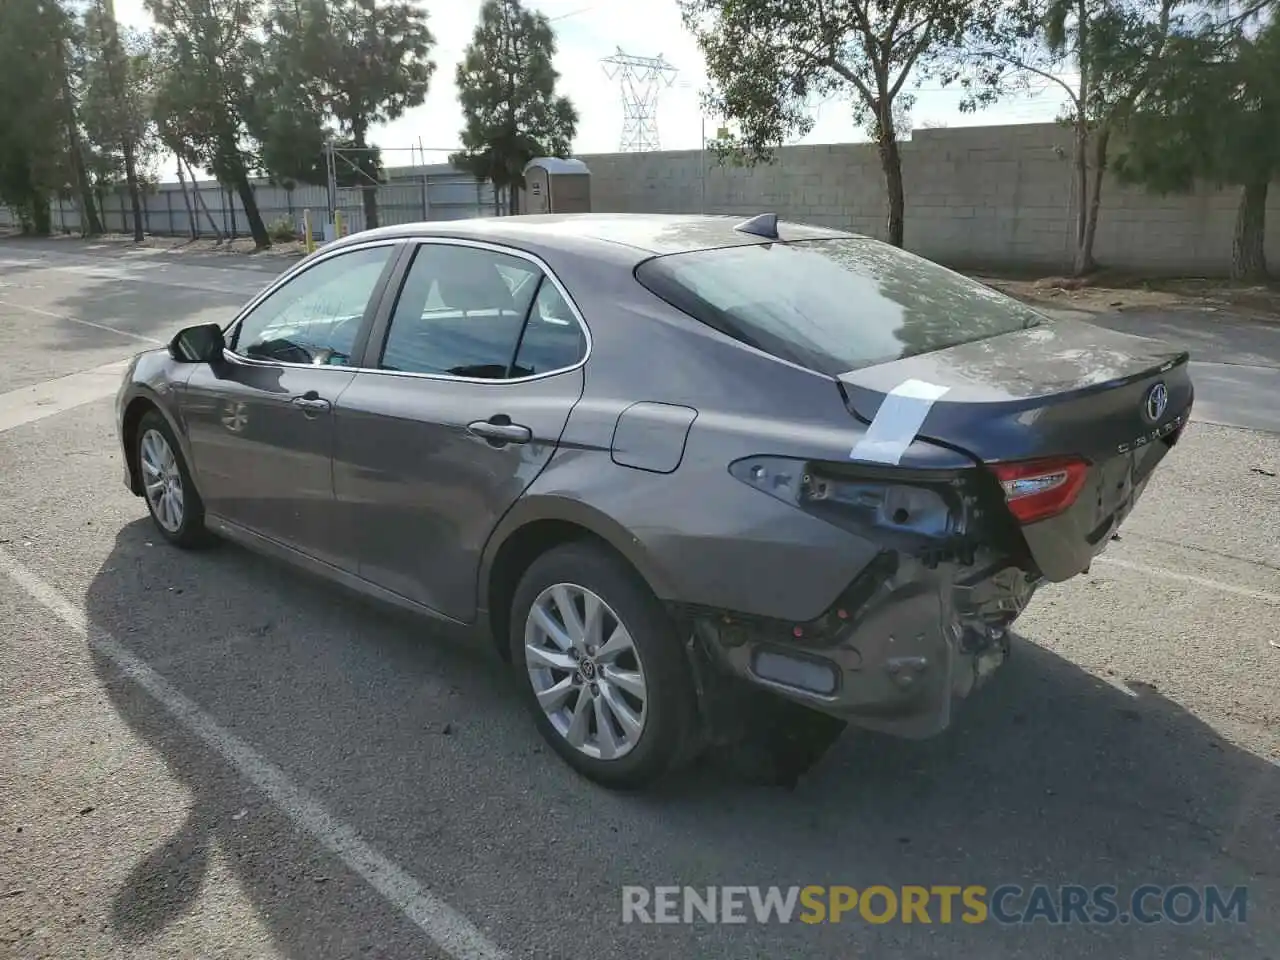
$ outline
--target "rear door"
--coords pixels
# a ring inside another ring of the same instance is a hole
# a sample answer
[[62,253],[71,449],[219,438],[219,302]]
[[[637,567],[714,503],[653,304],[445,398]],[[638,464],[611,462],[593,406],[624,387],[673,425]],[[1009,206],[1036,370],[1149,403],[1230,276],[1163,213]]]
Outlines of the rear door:
[[374,328],[364,366],[337,402],[335,460],[336,523],[361,577],[455,619],[468,622],[476,614],[476,579],[482,550],[494,526],[549,461],[573,407],[582,395],[589,334],[565,290],[542,263],[523,253],[489,245],[451,241],[420,242],[405,268],[394,305]]
[[332,458],[334,439],[333,405],[355,376],[352,357],[362,354],[378,297],[399,248],[392,241],[324,256],[267,294],[228,330],[228,346],[223,363],[198,366],[187,383],[181,404],[202,497],[210,513],[327,562],[336,562],[342,554],[334,540]]

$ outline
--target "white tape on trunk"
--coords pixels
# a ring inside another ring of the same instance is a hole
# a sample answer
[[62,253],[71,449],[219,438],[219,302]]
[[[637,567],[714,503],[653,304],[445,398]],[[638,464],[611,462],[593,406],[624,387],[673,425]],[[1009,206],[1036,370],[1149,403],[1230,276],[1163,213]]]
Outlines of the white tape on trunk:
[[866,433],[853,447],[850,453],[851,459],[896,465],[914,440],[935,402],[948,392],[949,388],[913,379],[902,382],[887,394]]

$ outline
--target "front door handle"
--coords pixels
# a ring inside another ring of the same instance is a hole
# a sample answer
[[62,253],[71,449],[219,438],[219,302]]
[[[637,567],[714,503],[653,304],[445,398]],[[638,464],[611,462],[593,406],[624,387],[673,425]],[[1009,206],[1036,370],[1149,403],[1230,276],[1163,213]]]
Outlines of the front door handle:
[[510,443],[521,444],[529,443],[532,439],[532,431],[527,426],[511,423],[506,415],[498,415],[487,420],[475,421],[469,424],[467,428],[472,435],[482,438],[494,445],[502,445]]
[[291,403],[295,406],[301,408],[306,414],[311,415],[330,409],[330,402],[319,397],[313,390],[306,394],[292,398]]

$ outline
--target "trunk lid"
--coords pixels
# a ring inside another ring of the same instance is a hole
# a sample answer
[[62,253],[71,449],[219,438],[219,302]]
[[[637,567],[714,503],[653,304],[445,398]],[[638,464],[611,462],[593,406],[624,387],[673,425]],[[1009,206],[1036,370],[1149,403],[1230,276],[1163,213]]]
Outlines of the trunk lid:
[[1050,458],[1079,458],[1086,461],[1078,494],[1063,512],[1021,525],[1032,559],[1049,580],[1064,580],[1086,569],[1133,507],[1153,469],[1179,435],[1190,413],[1194,390],[1187,370],[1188,353],[1156,340],[1119,333],[1078,321],[1063,320],[848,372],[840,376],[849,410],[882,434],[894,426],[875,427],[882,409],[885,422],[895,417],[895,405],[885,399],[894,390],[924,398],[906,403],[916,414],[898,420],[909,429],[928,405],[915,437],[963,452],[996,472],[1006,463]]

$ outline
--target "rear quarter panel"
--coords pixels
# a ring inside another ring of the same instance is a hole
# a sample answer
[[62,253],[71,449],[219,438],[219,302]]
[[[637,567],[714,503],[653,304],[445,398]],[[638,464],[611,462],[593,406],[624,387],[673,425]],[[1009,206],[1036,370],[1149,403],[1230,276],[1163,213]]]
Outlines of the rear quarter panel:
[[[573,410],[557,451],[503,526],[521,523],[521,517],[545,513],[573,521],[571,504],[580,505],[583,518],[608,518],[598,531],[628,556],[663,599],[799,621],[820,615],[877,553],[877,545],[807,514],[730,476],[729,464],[743,457],[761,455],[845,461],[867,427],[847,411],[836,381],[747,348],[675,310],[641,287],[627,270],[609,270],[570,286],[592,329],[593,345],[583,397]],[[677,470],[665,473],[616,463],[611,450],[620,415],[637,403],[678,405],[696,411]],[[942,468],[973,465],[969,459],[921,442],[913,447],[915,459]]]

